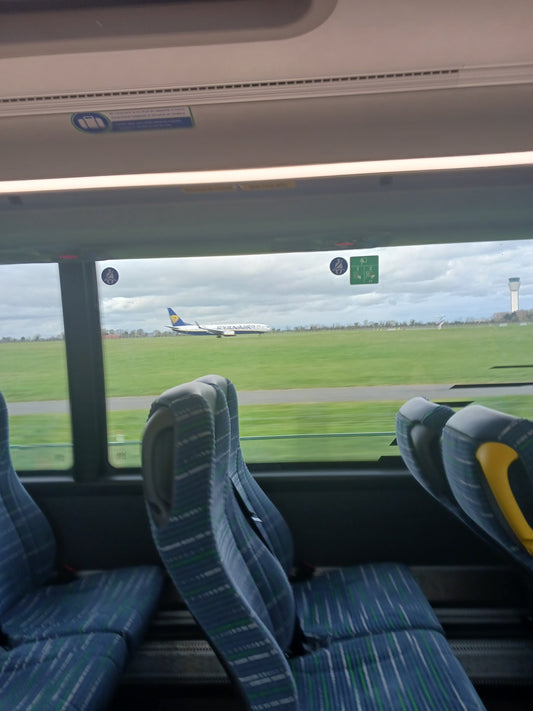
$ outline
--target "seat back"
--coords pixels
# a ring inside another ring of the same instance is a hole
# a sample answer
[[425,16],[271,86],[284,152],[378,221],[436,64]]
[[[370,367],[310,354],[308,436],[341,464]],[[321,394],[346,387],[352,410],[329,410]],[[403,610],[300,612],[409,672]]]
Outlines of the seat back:
[[447,406],[436,404],[422,397],[415,397],[403,404],[396,416],[396,437],[401,456],[410,472],[427,491],[447,508],[459,515],[460,510],[450,488],[444,468],[441,446],[441,437],[444,426],[454,413],[453,409]]
[[230,676],[240,689],[249,708],[256,710],[274,706],[283,711],[297,708],[296,690],[285,654],[291,643],[295,620],[294,602],[290,585],[279,563],[257,536],[253,535],[233,496],[229,474],[230,425],[226,401],[221,391],[205,383],[194,381],[166,391],[153,404],[143,437],[142,462],[145,497],[154,540],[167,570],[182,597],[220,657]]
[[56,548],[54,536],[48,521],[22,485],[13,467],[9,446],[9,429],[7,408],[4,398],[0,392],[0,548],[2,552],[0,563],[0,623],[4,611],[9,609],[21,596],[50,579],[55,572],[56,560]]
[[254,515],[254,519],[261,535],[270,549],[280,562],[287,575],[291,573],[294,562],[294,546],[291,532],[281,513],[261,488],[250,472],[243,457],[240,442],[240,436],[237,392],[232,382],[228,379],[219,375],[207,375],[197,380],[220,389],[226,400],[230,419],[230,475],[234,486],[239,497],[250,513]]
[[529,572],[533,572],[533,422],[506,414],[478,405],[470,405],[451,417],[444,427],[442,440],[444,464],[450,486],[456,500],[464,512],[495,543]]

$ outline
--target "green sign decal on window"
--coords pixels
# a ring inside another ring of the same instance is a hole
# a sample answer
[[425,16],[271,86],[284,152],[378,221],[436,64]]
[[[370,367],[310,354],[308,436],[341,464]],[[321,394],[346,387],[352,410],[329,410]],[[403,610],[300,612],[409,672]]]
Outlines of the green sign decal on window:
[[377,284],[379,281],[379,256],[358,256],[350,258],[350,284],[354,285],[363,284]]

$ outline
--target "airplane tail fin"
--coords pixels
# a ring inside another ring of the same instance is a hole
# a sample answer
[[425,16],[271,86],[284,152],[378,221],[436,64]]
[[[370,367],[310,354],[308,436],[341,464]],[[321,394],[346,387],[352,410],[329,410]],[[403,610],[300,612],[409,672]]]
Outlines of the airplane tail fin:
[[172,308],[167,308],[172,325],[173,326],[179,326],[190,325],[185,322],[176,314]]

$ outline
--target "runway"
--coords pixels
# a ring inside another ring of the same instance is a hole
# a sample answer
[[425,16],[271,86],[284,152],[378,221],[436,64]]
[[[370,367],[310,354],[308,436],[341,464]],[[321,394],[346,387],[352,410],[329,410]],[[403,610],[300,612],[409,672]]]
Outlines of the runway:
[[[533,395],[533,383],[521,384],[496,384],[477,386],[459,386],[451,384],[436,384],[369,386],[329,388],[289,389],[249,391],[240,391],[238,395],[239,405],[263,405],[369,401],[405,401],[414,396],[422,396],[437,402],[473,401],[483,397],[492,397],[500,395]],[[68,412],[68,400],[52,400],[51,401],[7,402],[9,415],[50,414],[62,414]],[[113,411],[138,410],[148,410],[152,402],[157,396],[114,397],[107,400],[108,410]]]

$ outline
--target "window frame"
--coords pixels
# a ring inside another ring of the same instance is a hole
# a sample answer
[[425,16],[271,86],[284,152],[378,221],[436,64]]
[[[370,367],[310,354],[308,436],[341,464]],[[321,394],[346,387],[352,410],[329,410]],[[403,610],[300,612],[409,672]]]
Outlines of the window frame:
[[59,262],[59,271],[63,312],[67,369],[71,417],[73,456],[73,478],[80,482],[95,481],[108,472],[106,403],[99,307],[95,262],[73,259]]

